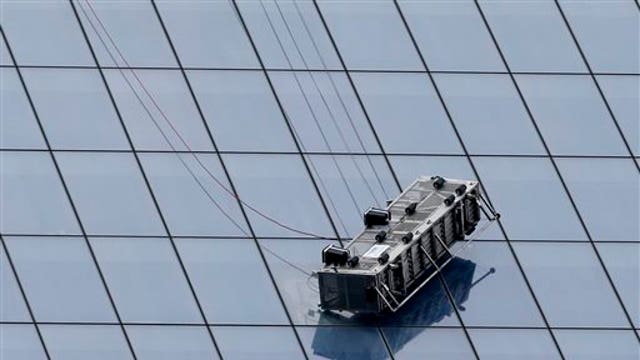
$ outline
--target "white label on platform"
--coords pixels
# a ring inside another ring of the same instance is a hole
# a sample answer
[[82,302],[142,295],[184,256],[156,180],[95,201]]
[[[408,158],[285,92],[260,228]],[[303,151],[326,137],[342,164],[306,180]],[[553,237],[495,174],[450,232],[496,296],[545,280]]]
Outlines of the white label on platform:
[[390,246],[388,245],[374,245],[365,253],[362,256],[366,258],[377,258],[385,252]]

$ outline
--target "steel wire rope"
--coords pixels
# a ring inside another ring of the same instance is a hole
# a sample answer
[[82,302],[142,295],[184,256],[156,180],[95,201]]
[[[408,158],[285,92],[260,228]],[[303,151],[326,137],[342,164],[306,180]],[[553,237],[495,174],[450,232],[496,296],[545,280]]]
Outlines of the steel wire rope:
[[[169,140],[156,121],[153,121],[156,127],[160,132],[165,141],[171,148],[186,170],[190,173],[194,180],[207,196],[210,200],[222,213],[230,221],[246,236],[250,236],[241,225],[238,224],[222,207],[213,197],[209,192],[204,185],[179,153],[176,152],[177,150],[173,144]],[[127,77],[122,69],[118,68],[123,78],[131,90],[138,101],[143,107],[147,115],[153,120],[153,116],[148,108]],[[79,2],[79,7],[87,19],[90,25],[105,48],[108,54],[116,66],[117,68],[117,62],[103,40],[97,29],[89,17],[82,5]]]
[[[191,148],[172,123],[138,76],[135,70],[128,62],[111,36],[95,10],[89,1],[85,1],[89,8],[111,44],[136,80],[149,99],[170,127],[199,165],[217,185],[221,187],[224,191],[250,210],[266,220],[280,227],[295,233],[320,239],[333,240],[333,239],[310,232],[297,229],[277,220],[254,207],[243,200],[231,190],[226,187],[203,163],[197,155]],[[247,237],[252,237],[249,233],[231,217],[213,197],[180,155],[163,130],[126,75],[123,69],[118,66],[118,62],[98,30],[93,23],[81,3],[79,3],[81,10],[119,72],[137,99],[164,139],[199,186],[216,207],[220,210],[223,215],[228,219]]]
[[[303,97],[305,103],[311,114],[313,120],[320,133],[322,139],[325,145],[329,150],[331,158],[337,170],[340,177],[346,188],[350,198],[358,214],[360,214],[361,209],[356,198],[337,161],[335,154],[333,154],[333,150],[321,126],[317,116],[303,87],[298,76],[297,72],[293,72],[294,79]],[[293,65],[285,49],[265,6],[262,0],[259,0],[260,5],[265,15],[270,28],[276,38],[278,44],[288,64],[290,69],[293,69]],[[336,211],[336,215],[340,218],[339,214]],[[317,177],[321,178],[319,172]],[[327,196],[330,197],[329,192],[327,192]],[[300,135],[296,136],[301,140]],[[322,93],[320,93],[320,94],[322,98]]]
[[[308,73],[313,83],[321,98],[321,100],[328,113],[333,124],[352,161],[359,175],[365,184],[374,202],[379,206],[379,202],[368,180],[365,176],[353,153],[352,149],[347,140],[344,133],[339,125],[333,110],[331,108],[321,90],[313,73]],[[296,51],[300,57],[306,70],[309,70],[310,68],[297,42],[289,24],[278,2],[274,1],[275,4],[281,19],[285,26],[289,36],[293,42]],[[334,89],[338,98],[341,103],[344,103],[340,94],[336,89]],[[304,25],[306,28],[306,23],[304,19],[300,18]],[[330,74],[326,73],[330,80],[333,80]],[[327,70],[326,65],[323,70]],[[362,151],[366,154],[366,149]],[[359,137],[358,133],[355,135]]]
[[[387,193],[382,181],[366,149],[366,148],[353,119],[350,114],[342,96],[331,74],[327,71],[328,67],[322,54],[305,20],[301,10],[298,5],[297,1],[293,1],[296,12],[302,23],[306,33],[309,38],[327,76],[333,89],[337,96],[343,110],[363,152],[366,156],[367,161],[373,172],[378,184],[380,187],[385,197],[385,200],[389,199],[389,194]],[[347,148],[350,152],[348,143],[346,143]],[[276,1],[276,4],[280,10],[278,3]]]
[[[349,236],[349,232],[343,220],[338,214],[337,208],[325,184],[323,178],[318,174],[320,174],[315,165],[312,158],[308,156],[308,163],[312,177],[315,172],[319,185],[323,192],[327,194],[327,198],[329,205],[337,216],[337,220],[342,228],[345,235]],[[299,146],[303,153],[301,156],[306,156],[303,154],[307,152],[301,137],[297,131],[295,126],[288,115],[286,109],[282,108],[281,110],[286,121],[289,125],[295,139],[298,139]],[[234,10],[234,15],[239,22],[243,22],[239,14]],[[233,0],[228,0],[228,1],[234,9]]]
[[[177,153],[175,153],[183,165],[206,195],[225,217],[231,221],[246,237],[252,237],[249,233],[231,217],[213,197],[204,186],[181,156]],[[310,279],[315,276],[315,272],[306,270],[301,266],[294,263],[278,254],[267,246],[263,244],[259,246],[287,265],[309,277],[306,279],[307,287]],[[81,4],[79,2],[79,7],[87,19],[90,25],[105,48],[106,51],[116,66],[117,68],[117,62],[93,23]],[[125,75],[121,68],[119,69],[123,77],[149,117],[153,120],[153,117],[150,111],[140,97],[133,86]],[[164,139],[171,148],[176,152],[176,149],[158,125],[156,123],[156,127],[160,131]],[[99,19],[95,11],[91,11],[97,19]],[[106,34],[107,29],[103,27]],[[321,237],[324,239],[329,239],[327,238]]]

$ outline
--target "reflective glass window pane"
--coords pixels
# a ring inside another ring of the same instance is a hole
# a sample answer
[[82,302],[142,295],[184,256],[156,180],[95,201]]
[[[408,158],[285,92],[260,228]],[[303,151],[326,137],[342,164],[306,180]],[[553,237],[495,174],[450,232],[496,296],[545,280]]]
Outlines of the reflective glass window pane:
[[53,149],[125,149],[129,148],[124,132],[115,112],[98,71],[85,69],[23,69],[22,73],[47,136]]
[[484,185],[495,207],[502,215],[501,220],[507,234],[511,239],[524,240],[586,240],[586,235],[563,187],[549,159],[535,158],[510,158],[481,157],[473,159]]
[[[631,160],[625,159],[557,159],[557,163],[561,173],[592,237],[596,240],[613,240],[640,241],[640,230],[638,226],[638,219],[640,219],[640,206],[638,200],[640,196],[640,177]],[[614,190],[613,194],[606,189]]]
[[238,5],[261,57],[267,68],[302,69],[308,68],[317,69],[340,69],[341,65],[316,9],[311,1],[261,1],[239,1]]
[[425,74],[398,73],[354,73],[353,77],[386,152],[451,154],[463,153],[459,143],[433,88]]
[[281,112],[262,72],[244,71],[189,71],[188,75],[207,122],[215,138],[216,143],[220,150],[273,151],[296,151],[295,147]]
[[451,178],[475,180],[475,176],[466,157],[462,156],[420,156],[398,155],[389,157],[394,170],[399,179],[402,187],[404,188],[410,185],[420,176],[433,176],[438,175]]
[[343,359],[366,360],[381,360],[389,358],[389,354],[377,328],[375,327],[344,327],[322,326],[320,327],[303,327],[297,328],[306,353],[310,359]]
[[34,115],[21,84],[17,72],[13,69],[3,67],[0,71],[0,102],[2,106],[0,110],[0,148],[14,148],[42,149],[46,148],[43,138]]
[[467,70],[490,71],[503,71],[504,67],[497,51],[477,9],[472,1],[449,1],[443,0],[421,1],[401,0],[399,4],[411,28],[413,34],[431,70]]
[[[197,154],[197,160],[193,154],[154,153],[140,154],[142,163],[172,235],[187,236],[206,236],[241,235],[247,231],[246,222],[241,213],[236,199],[217,184],[207,171],[214,175],[228,190],[230,186],[215,154]],[[217,207],[216,202],[232,220],[242,228],[240,229]],[[191,175],[190,171],[194,173],[196,179]],[[205,188],[206,192],[200,186],[198,182]],[[209,197],[213,198],[215,204]]]
[[[122,72],[113,70],[104,70],[108,83],[135,147],[139,150],[173,150],[167,140],[178,150],[188,150],[182,140],[194,151],[203,150],[212,150],[213,147],[186,83],[180,71],[176,70],[135,70],[140,83],[131,72]],[[153,100],[146,95],[145,90],[152,96]],[[129,85],[124,78],[128,79],[133,89]]]
[[551,326],[599,326],[606,327],[629,326],[621,307],[617,300],[591,245],[583,243],[514,243],[514,248],[542,308]]
[[41,321],[107,322],[116,320],[110,303],[96,268],[84,239],[80,237],[65,238],[61,237],[5,237],[6,243],[19,275],[36,320]]
[[[543,154],[544,150],[538,136],[508,75],[472,75],[436,74],[435,78],[447,104],[448,108],[468,150],[472,154]],[[497,134],[496,129],[501,129]]]
[[640,68],[640,20],[640,14],[633,1],[616,0],[603,2],[599,1],[590,2],[561,0],[561,7],[564,12],[593,71],[598,72],[621,72],[640,73]]
[[617,290],[622,299],[635,327],[640,328],[640,243],[636,244],[626,243],[598,243],[597,246],[599,252]]
[[[525,327],[544,326],[543,322],[519,269],[507,245],[503,242],[482,242],[478,241],[462,252],[443,269],[445,280],[454,297],[459,300],[460,315],[467,326],[516,326]],[[505,294],[509,294],[507,302],[505,299]]]
[[[293,263],[308,272],[315,271],[321,264],[320,254],[323,248],[329,244],[335,242],[320,240],[307,241],[289,240],[273,240],[261,239],[260,244],[265,246],[265,257],[294,324],[299,325],[310,325],[332,323],[343,323],[340,318],[328,316],[318,310],[318,294],[310,284],[313,279],[283,262],[281,258]],[[275,257],[274,253],[280,257]]]
[[0,248],[0,278],[2,281],[0,284],[0,321],[30,321],[29,315],[22,295],[18,284],[5,253],[4,248]]
[[21,360],[28,360],[47,359],[41,343],[40,342],[34,325],[10,324],[0,324],[0,342],[3,346],[0,346],[0,358],[4,359]]
[[382,1],[365,1],[347,0],[343,1],[327,1],[318,3],[340,51],[349,69],[384,70],[424,70],[421,64],[395,6],[392,2]]
[[597,80],[602,90],[623,133],[635,156],[640,156],[640,122],[637,120],[640,119],[640,76],[598,76]]
[[[362,217],[364,212],[372,206],[385,207],[387,198],[385,191],[390,199],[397,195],[396,186],[387,165],[381,156],[337,156],[315,155],[309,157],[317,171],[313,177],[322,180],[321,193],[326,200],[331,199],[328,205],[333,218],[337,219],[339,234],[347,238],[357,235],[363,228]],[[380,179],[380,184],[376,178],[376,174]]]
[[[100,65],[105,66],[126,66],[117,53],[121,53],[131,66],[177,66],[171,49],[152,6],[150,2],[131,1],[106,2],[102,1],[92,0],[87,3],[81,2],[76,4],[79,16],[98,58]],[[107,51],[102,41],[109,45],[109,50],[119,63],[114,63]],[[98,30],[102,40],[98,36],[94,28]],[[118,52],[114,46],[113,42],[117,46]]]
[[[224,161],[231,175],[240,197],[256,209],[272,218],[296,229],[325,236],[336,236],[329,223],[327,216],[318,200],[318,196],[303,165],[299,156],[295,155],[224,155]],[[254,230],[260,236],[297,236],[301,235],[280,227],[258,215],[254,211],[246,210]]]
[[362,111],[344,74],[334,74],[314,72],[285,72],[280,71],[269,73],[288,118],[299,141],[303,151],[380,152],[370,127]]
[[92,65],[93,61],[72,9],[68,2],[60,1],[3,1],[1,18],[3,30],[19,65]]
[[32,152],[0,152],[0,200],[0,231],[5,234],[76,234],[80,232],[77,223],[49,154]]
[[628,155],[617,130],[601,99],[591,78],[587,76],[565,75],[519,75],[515,77],[519,85],[546,142],[552,154],[557,155]]
[[485,0],[479,3],[512,71],[586,71],[584,64],[555,4],[549,1],[489,1]]
[[40,327],[44,340],[46,346],[53,359],[78,360],[93,359],[97,360],[132,359],[131,353],[127,346],[124,336],[120,327],[116,325],[83,325],[76,324],[72,325],[41,325]]
[[640,348],[632,330],[563,330],[559,329],[554,331],[560,347],[567,358],[583,360],[611,359],[628,360],[634,360],[640,358]]
[[304,356],[291,328],[287,327],[213,327],[213,332],[221,351],[223,358],[243,360],[256,359],[272,360],[289,359],[293,360],[298,359],[303,359]]
[[161,359],[186,359],[193,360],[218,359],[213,343],[205,327],[183,326],[146,326],[126,326],[127,333],[131,340],[133,348],[138,359],[160,360]]
[[257,68],[259,65],[249,42],[230,2],[219,1],[192,0],[179,2],[162,0],[155,3],[158,8],[182,63],[186,67],[210,67]]
[[197,309],[195,301],[180,267],[176,256],[172,249],[169,239],[165,238],[92,238],[91,242],[122,319],[126,322],[163,322],[202,323],[202,319]]
[[474,357],[470,344],[461,328],[433,328],[411,327],[393,327],[389,328],[384,328],[383,331],[388,343],[394,354],[394,358],[398,360],[427,359],[470,359]]
[[14,65],[7,47],[3,37],[0,36],[0,64],[3,65]]
[[[269,277],[264,263],[258,252],[256,245],[252,239],[176,239],[177,246],[186,268],[209,323],[281,324],[289,323],[274,287]],[[233,276],[228,276],[231,271],[235,272]]]
[[91,234],[112,234],[153,235],[164,234],[158,215],[134,158],[131,154],[117,153],[57,153],[56,155],[66,182],[79,212],[80,217],[87,232]]
[[480,358],[496,359],[496,360],[527,359],[533,360],[538,359],[561,359],[560,355],[556,347],[553,342],[548,330],[538,329],[470,329],[469,332]]

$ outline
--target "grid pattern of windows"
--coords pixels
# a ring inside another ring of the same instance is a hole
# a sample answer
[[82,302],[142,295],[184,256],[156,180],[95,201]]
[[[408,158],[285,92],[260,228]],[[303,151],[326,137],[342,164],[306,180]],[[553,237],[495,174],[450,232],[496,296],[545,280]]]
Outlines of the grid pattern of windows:
[[[0,235],[0,359],[177,359],[243,359],[592,358],[637,359],[640,354],[640,152],[639,143],[640,5],[636,0],[590,1],[292,0],[1,1]],[[418,175],[478,179],[503,218],[397,313],[365,322],[317,312],[318,293],[307,273],[320,266],[320,250],[329,243],[345,243],[361,229],[361,212],[394,197]],[[300,231],[295,233],[266,219],[261,213]]]

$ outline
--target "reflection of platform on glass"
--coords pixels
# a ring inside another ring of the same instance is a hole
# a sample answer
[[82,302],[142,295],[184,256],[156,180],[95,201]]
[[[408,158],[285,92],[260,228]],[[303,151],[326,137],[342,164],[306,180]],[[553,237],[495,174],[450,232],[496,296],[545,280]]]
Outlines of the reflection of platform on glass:
[[[435,175],[434,177],[420,177],[384,209],[371,209],[364,215],[365,229],[344,248],[333,245],[324,248],[322,255],[325,266],[317,272],[319,284],[320,306],[323,310],[347,311],[353,313],[379,313],[389,310],[394,313],[399,309],[447,265],[461,251],[490,224],[499,216],[485,200],[478,183],[473,181],[446,179]],[[455,242],[464,240],[463,245],[455,251],[451,248]],[[476,230],[482,219],[482,214],[487,220]]]
[[[454,310],[440,281],[432,281],[420,291],[401,309],[393,313],[389,313],[379,316],[361,315],[357,317],[356,324],[366,326],[394,327],[393,331],[385,332],[385,337],[390,349],[395,352],[399,350],[428,327],[443,320],[444,318],[453,314]],[[365,358],[375,360],[388,358],[387,353],[374,351],[367,352],[371,347],[371,336],[351,337],[338,336],[340,329],[335,326],[321,326],[316,329],[312,344],[313,353],[329,359],[342,360],[350,359],[354,348]],[[473,279],[477,264],[471,261],[455,257],[450,262],[448,266],[442,270],[442,274],[457,307],[461,309],[463,304],[468,298],[473,286],[495,270],[491,269],[474,283]],[[321,315],[325,317],[340,317],[338,313],[328,312]],[[418,325],[399,328],[401,325]],[[355,325],[352,320],[350,326]]]

